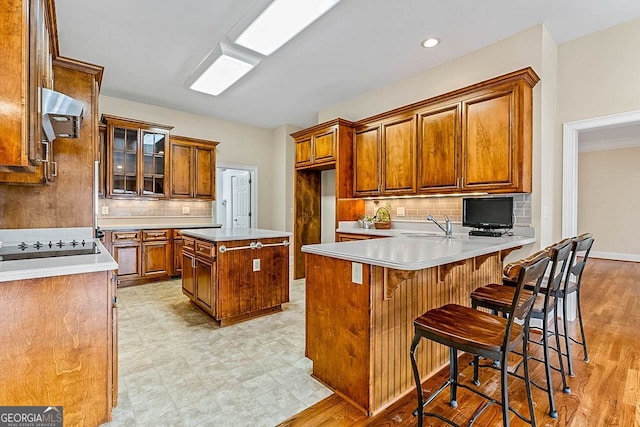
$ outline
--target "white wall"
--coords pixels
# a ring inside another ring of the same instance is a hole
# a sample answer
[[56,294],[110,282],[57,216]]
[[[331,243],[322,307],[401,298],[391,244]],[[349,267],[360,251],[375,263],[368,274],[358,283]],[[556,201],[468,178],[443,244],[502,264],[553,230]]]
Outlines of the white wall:
[[640,261],[640,230],[637,226],[640,209],[640,193],[638,189],[640,178],[640,147],[578,153],[578,161],[579,168],[578,177],[578,234],[589,232],[595,236],[595,242],[592,251],[608,254],[607,258],[617,254],[617,259],[629,259],[631,255],[635,260]]
[[279,220],[280,212],[274,213],[273,208],[279,201],[280,195],[283,187],[274,186],[274,158],[273,151],[272,130],[248,126],[223,120],[120,99],[106,96],[99,96],[100,114],[108,114],[173,126],[172,134],[218,141],[217,152],[217,162],[257,166],[258,170],[258,187],[259,191],[258,208],[258,227],[265,228],[273,228],[280,224]]
[[272,163],[273,183],[274,188],[273,192],[272,227],[277,230],[282,230],[292,232],[293,228],[294,175],[295,153],[295,144],[290,134],[301,128],[289,125],[284,125],[273,130],[272,135],[272,151],[273,159]]
[[[557,124],[555,132],[555,139],[560,146],[562,139],[562,124],[566,122],[606,116],[618,113],[640,110],[640,19],[636,19],[560,45],[558,53],[558,101]],[[556,175],[554,193],[556,206],[561,204],[562,190],[562,165],[555,164]],[[609,222],[608,216],[601,219],[604,230],[611,231],[611,227],[627,230],[633,225],[621,221]],[[618,211],[626,208],[621,204],[608,205],[610,211]],[[601,236],[596,235],[596,245],[601,245]],[[553,235],[560,236],[561,228],[556,228]],[[579,181],[579,192],[583,190],[583,183]],[[583,171],[583,166],[579,160],[578,170]],[[553,215],[559,215],[557,208]]]
[[334,168],[333,170],[326,170],[321,172],[321,243],[326,243],[335,242],[335,234],[336,226],[335,222],[336,212],[336,172]]

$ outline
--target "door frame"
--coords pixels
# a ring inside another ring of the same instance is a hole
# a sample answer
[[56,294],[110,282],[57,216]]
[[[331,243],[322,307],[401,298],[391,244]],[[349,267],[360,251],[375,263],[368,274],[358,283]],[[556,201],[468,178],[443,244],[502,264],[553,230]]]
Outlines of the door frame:
[[565,238],[577,235],[578,189],[578,157],[579,131],[589,130],[616,125],[620,125],[636,123],[640,123],[640,111],[632,111],[623,113],[563,123],[563,179],[562,202],[562,237]]
[[[250,225],[251,228],[257,228],[258,208],[258,166],[219,162],[216,165],[216,182],[222,185],[223,179],[223,170],[230,169],[248,171],[250,176],[250,190],[251,194],[250,199],[250,210],[251,214]],[[221,196],[220,200],[216,200],[216,216],[218,209],[218,203],[222,203]]]

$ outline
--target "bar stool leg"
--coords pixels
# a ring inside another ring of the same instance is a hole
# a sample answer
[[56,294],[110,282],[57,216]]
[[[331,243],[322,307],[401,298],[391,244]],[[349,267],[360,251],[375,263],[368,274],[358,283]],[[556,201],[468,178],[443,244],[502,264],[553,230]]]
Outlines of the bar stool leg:
[[509,416],[508,389],[508,365],[507,360],[508,356],[508,352],[505,351],[502,356],[500,369],[501,375],[501,390],[502,410],[503,424],[505,427],[509,427],[510,423]]
[[550,364],[549,357],[548,328],[548,317],[546,314],[543,319],[543,325],[542,329],[543,333],[543,341],[544,361],[546,378],[548,399],[549,399],[549,416],[555,419],[558,415],[555,406],[553,394],[553,386],[552,381]]
[[[533,405],[531,384],[529,371],[528,364],[528,348],[529,342],[526,338],[523,342],[523,361],[524,375],[525,387],[527,398],[528,404],[531,423],[532,427],[536,427],[535,414]],[[524,331],[525,337],[529,337],[529,328],[527,324]]]
[[581,311],[580,296],[580,289],[579,286],[576,293],[577,303],[578,318],[579,320],[580,329],[582,340],[582,344],[584,352],[584,360],[585,362],[589,362],[586,340],[584,331]]
[[563,392],[569,394],[571,393],[571,388],[567,385],[566,376],[563,359],[560,339],[559,334],[559,325],[557,313],[557,306],[553,309],[554,319],[554,330],[556,341],[556,347],[558,351],[557,353],[559,362],[559,366],[561,374],[563,385]]
[[457,350],[450,346],[450,384],[450,405],[454,408],[458,407],[457,398],[457,391],[458,371],[458,367]]
[[569,376],[574,377],[573,367],[572,360],[570,342],[568,320],[568,305],[567,301],[568,295],[565,293],[563,300],[563,314],[564,334],[566,349],[566,354],[568,366],[568,372]]
[[423,414],[424,406],[422,389],[421,384],[420,376],[417,364],[415,357],[415,352],[418,345],[422,337],[418,334],[415,334],[412,341],[410,349],[410,358],[415,381],[418,398],[418,406],[417,413],[418,423],[418,427],[423,427]]

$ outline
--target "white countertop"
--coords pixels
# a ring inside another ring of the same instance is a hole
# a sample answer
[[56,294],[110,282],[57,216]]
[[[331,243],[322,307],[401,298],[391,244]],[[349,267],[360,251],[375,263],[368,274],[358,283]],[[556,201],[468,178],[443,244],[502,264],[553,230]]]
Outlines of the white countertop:
[[[464,234],[454,234],[453,238],[447,238],[442,233],[420,232],[411,232],[403,230],[393,234],[399,237],[353,241],[347,242],[306,245],[301,248],[303,252],[401,270],[419,270],[462,260],[503,250],[535,243],[535,238],[515,236],[511,237],[477,237]],[[365,230],[373,234],[377,232],[387,232],[391,230]],[[364,234],[365,229],[360,229],[359,233]]]
[[289,232],[254,228],[211,228],[207,229],[186,229],[180,230],[182,234],[188,236],[215,242],[225,241],[246,240],[273,238],[285,238],[289,237],[293,234]]
[[98,227],[102,230],[106,231],[115,230],[128,230],[151,229],[170,228],[174,229],[191,228],[221,228],[222,224],[213,223],[211,218],[207,217],[196,217],[192,218],[176,217],[125,217],[121,218],[98,218]]
[[101,253],[97,254],[68,256],[45,258],[9,261],[0,261],[0,282],[56,276],[96,272],[101,271],[114,270],[118,268],[118,265],[103,245],[96,239],[94,239]]

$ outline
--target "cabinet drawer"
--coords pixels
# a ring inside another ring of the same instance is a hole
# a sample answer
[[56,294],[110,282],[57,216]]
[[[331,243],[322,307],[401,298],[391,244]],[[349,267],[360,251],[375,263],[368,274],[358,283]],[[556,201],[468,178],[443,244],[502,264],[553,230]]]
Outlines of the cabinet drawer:
[[145,241],[168,240],[170,231],[169,229],[165,229],[161,230],[145,230],[142,232],[144,241]]
[[138,229],[138,231],[113,231],[112,234],[112,242],[125,241],[140,241],[140,237],[141,233]]
[[189,237],[183,236],[182,241],[183,239],[183,250],[186,250],[191,252],[195,252],[195,239]]
[[215,258],[215,244],[207,242],[205,242],[197,240],[195,243],[195,252],[200,255],[211,258]]

